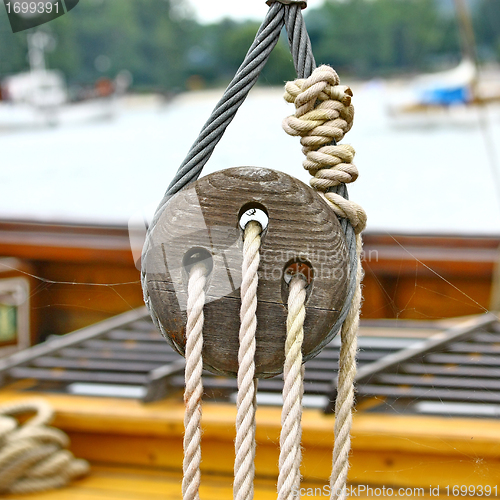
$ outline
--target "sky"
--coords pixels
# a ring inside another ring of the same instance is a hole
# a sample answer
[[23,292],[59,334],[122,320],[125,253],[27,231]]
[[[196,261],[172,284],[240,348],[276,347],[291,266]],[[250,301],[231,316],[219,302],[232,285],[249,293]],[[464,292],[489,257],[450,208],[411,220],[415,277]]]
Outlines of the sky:
[[[248,19],[259,20],[263,20],[268,8],[264,0],[188,0],[194,11],[198,21],[205,23],[215,22],[225,17],[229,17],[238,20]],[[308,0],[308,8],[313,8],[323,3],[323,0]]]

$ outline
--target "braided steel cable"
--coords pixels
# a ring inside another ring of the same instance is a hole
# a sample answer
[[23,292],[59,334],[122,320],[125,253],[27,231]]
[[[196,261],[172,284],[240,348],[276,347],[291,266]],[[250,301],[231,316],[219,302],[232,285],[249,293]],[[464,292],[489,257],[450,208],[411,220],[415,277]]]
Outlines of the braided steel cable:
[[264,20],[257,33],[254,41],[243,62],[210,116],[170,184],[164,197],[160,203],[150,228],[155,225],[168,199],[190,183],[198,178],[204,165],[208,162],[216,146],[257,80],[271,53],[279,39],[282,28],[285,24],[296,71],[300,77],[307,76],[313,71],[316,66],[310,42],[299,4],[286,5],[276,2],[271,5]]
[[289,45],[293,58],[295,69],[299,78],[306,78],[311,75],[316,66],[311,44],[300,8],[295,4],[290,6],[285,6],[285,24],[288,37]]

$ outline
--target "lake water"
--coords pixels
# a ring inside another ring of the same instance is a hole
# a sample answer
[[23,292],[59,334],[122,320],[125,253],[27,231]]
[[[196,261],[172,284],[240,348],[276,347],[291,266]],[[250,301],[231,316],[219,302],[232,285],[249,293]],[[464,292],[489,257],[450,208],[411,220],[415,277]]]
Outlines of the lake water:
[[[172,177],[221,94],[221,90],[184,94],[168,105],[122,106],[117,117],[112,121],[69,127],[0,133],[0,218],[11,219],[126,224],[130,217],[143,211],[150,213],[161,198]],[[356,122],[344,141],[356,147],[356,162],[361,176],[350,189],[350,197],[364,206],[368,214],[368,230],[399,233],[460,234],[500,234],[500,206],[482,132],[476,115],[472,113],[467,126],[405,127],[392,125],[384,109],[391,91],[379,82],[355,85]],[[288,137],[281,128],[282,118],[293,112],[293,107],[282,100],[282,89],[255,89],[240,110],[204,170],[204,174],[232,166],[255,165],[284,171],[306,182],[309,176],[301,166],[303,158],[298,138]],[[500,114],[492,113],[488,130],[500,161]]]

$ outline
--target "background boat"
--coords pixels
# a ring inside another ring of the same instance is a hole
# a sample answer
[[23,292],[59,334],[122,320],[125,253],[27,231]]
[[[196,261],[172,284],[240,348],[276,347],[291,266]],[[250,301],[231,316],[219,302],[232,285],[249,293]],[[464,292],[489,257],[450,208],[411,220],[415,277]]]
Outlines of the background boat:
[[118,99],[122,97],[130,82],[125,74],[119,75],[114,82],[106,78],[97,82],[93,90],[85,96],[77,100],[71,100],[64,76],[60,71],[46,69],[45,51],[50,45],[54,45],[54,40],[47,33],[40,31],[28,34],[28,52],[30,64],[30,71],[5,77],[0,83],[1,88],[0,111],[0,130],[12,131],[21,129],[63,125],[65,126],[109,119],[114,117],[118,109]]
[[405,83],[393,84],[387,92],[389,103],[387,109],[391,126],[409,128],[451,128],[456,127],[477,128],[481,127],[481,116],[486,113],[489,119],[495,122],[500,122],[500,84],[498,78],[500,74],[500,68],[493,68],[488,72],[484,72],[480,79],[474,62],[469,59],[464,59],[460,64],[451,70],[419,76]]
[[430,74],[420,75],[409,81],[405,81],[404,87],[394,87],[389,95],[387,111],[393,127],[482,127],[487,120],[500,121],[500,85],[499,80],[500,68],[497,64],[489,68],[483,68],[478,58],[471,16],[465,0],[454,0],[462,49],[462,60],[456,67],[443,71]]

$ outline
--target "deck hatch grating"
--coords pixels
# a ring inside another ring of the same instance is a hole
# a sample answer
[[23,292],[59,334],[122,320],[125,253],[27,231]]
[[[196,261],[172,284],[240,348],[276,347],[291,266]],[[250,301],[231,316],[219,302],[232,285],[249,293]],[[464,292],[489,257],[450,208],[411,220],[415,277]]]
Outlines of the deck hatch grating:
[[[357,386],[357,399],[361,404],[367,399],[380,403],[370,411],[403,411],[417,413],[433,412],[437,414],[442,403],[442,414],[447,414],[446,403],[452,404],[454,414],[462,407],[468,416],[474,404],[478,409],[475,416],[493,415],[500,401],[500,331],[497,320],[485,315],[474,319],[470,325],[455,327],[444,331],[435,324],[425,323],[430,335],[425,339],[405,335],[404,321],[394,323],[370,321],[367,329],[368,335],[360,335],[359,366],[362,377]],[[157,400],[167,395],[181,393],[183,385],[183,359],[173,351],[155,330],[144,308],[137,310],[35,347],[0,361],[0,370],[4,382],[21,379],[35,379],[37,389],[71,392],[72,384],[79,383],[91,385],[140,387],[146,401]],[[315,401],[320,397],[332,402],[338,365],[338,341],[337,337],[315,358],[306,363],[305,394]],[[205,396],[210,399],[233,400],[236,389],[236,380],[204,372]],[[278,401],[282,388],[282,380],[278,377],[259,381],[259,391],[267,397],[262,400]],[[409,322],[409,329],[416,330],[415,322]],[[436,332],[443,340],[436,343]],[[390,361],[400,357],[402,362]]]

